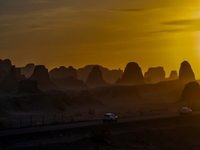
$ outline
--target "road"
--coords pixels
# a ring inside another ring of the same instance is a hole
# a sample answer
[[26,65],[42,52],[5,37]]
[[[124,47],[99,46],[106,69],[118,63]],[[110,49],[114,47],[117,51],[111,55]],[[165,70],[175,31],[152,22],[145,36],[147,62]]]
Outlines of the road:
[[[19,135],[32,133],[36,133],[43,132],[52,131],[68,129],[78,128],[85,127],[95,126],[104,124],[106,124],[101,121],[103,120],[97,120],[99,121],[81,122],[71,123],[55,125],[45,126],[32,127],[26,128],[13,129],[9,130],[4,130],[0,131],[0,137],[8,136]],[[146,116],[139,116],[124,118],[120,118],[118,119],[118,123],[130,122],[134,121],[147,120],[157,119],[164,118],[176,117],[180,115],[177,113],[171,113],[169,114],[156,115]]]

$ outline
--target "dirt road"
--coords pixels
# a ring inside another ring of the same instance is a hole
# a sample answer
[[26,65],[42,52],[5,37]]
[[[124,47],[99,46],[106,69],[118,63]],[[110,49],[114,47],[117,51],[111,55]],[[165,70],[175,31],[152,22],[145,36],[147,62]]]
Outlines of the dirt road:
[[[18,129],[6,130],[0,131],[0,137],[16,135],[19,135],[33,133],[43,132],[52,131],[68,129],[78,128],[85,127],[90,127],[99,125],[103,125],[102,120],[96,120],[98,121],[81,122],[71,123],[55,125],[47,126],[40,126],[36,127],[22,128]],[[118,119],[118,123],[129,122],[133,121],[146,120],[157,119],[162,118],[166,118],[179,116],[179,114],[177,113],[167,113],[169,114],[154,115],[144,116],[130,117],[124,118],[120,118]]]

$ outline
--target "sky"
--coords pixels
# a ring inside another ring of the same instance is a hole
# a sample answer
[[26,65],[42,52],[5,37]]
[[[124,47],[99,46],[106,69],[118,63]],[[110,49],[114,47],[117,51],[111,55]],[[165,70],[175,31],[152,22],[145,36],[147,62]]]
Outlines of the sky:
[[166,78],[172,70],[179,70],[181,62],[187,60],[196,74],[196,78],[200,78],[200,0],[100,0],[22,0],[0,0],[0,58],[3,59],[9,58],[16,67],[25,66],[27,63],[44,64],[49,70],[56,67],[62,66],[78,68],[83,67],[88,64],[98,64],[111,69],[124,69],[128,62],[137,62],[142,69],[143,73],[147,71],[149,67],[155,67],[162,66],[166,72]]

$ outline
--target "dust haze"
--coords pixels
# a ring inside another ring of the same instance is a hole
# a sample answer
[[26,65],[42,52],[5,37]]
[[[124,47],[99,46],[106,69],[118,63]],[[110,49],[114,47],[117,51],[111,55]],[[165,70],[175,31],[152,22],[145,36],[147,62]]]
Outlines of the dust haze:
[[[38,127],[65,125],[72,124],[79,124],[83,122],[90,124],[93,122],[98,122],[98,126],[90,127],[84,129],[80,126],[80,132],[75,129],[64,131],[59,131],[38,132],[43,135],[39,139],[40,143],[30,144],[35,141],[33,133],[26,134],[31,140],[27,140],[25,135],[21,133],[21,141],[17,142],[9,136],[4,135],[1,143],[1,147],[11,149],[30,147],[34,149],[45,148],[51,147],[50,144],[54,143],[53,147],[57,148],[60,147],[67,149],[79,148],[72,143],[77,142],[81,144],[88,143],[85,149],[103,148],[118,149],[126,149],[126,146],[136,148],[143,145],[143,149],[162,148],[168,145],[168,148],[177,148],[179,144],[171,138],[165,139],[163,137],[167,132],[165,127],[170,128],[170,132],[176,132],[180,129],[184,137],[185,136],[183,128],[193,125],[197,117],[192,115],[179,117],[179,113],[180,109],[185,106],[189,107],[193,112],[198,114],[200,107],[200,91],[199,82],[195,77],[192,67],[188,61],[183,61],[180,65],[179,70],[172,70],[168,78],[166,76],[164,67],[160,66],[154,67],[150,67],[143,75],[141,66],[136,62],[128,62],[124,69],[109,70],[109,69],[100,65],[87,65],[82,68],[75,68],[72,66],[62,66],[49,70],[43,65],[36,65],[33,63],[29,63],[23,67],[17,67],[8,59],[0,60],[0,120],[0,125],[1,131]],[[102,123],[103,115],[109,111],[119,116],[118,123]],[[178,116],[178,118],[174,118],[163,119],[162,123],[158,120],[151,120],[156,116],[161,116],[161,121],[164,116],[169,116],[171,115]],[[141,119],[145,117],[150,117],[149,121],[131,122],[131,118]],[[119,144],[121,133],[127,141]],[[152,136],[152,142],[148,141],[146,132]],[[161,137],[160,141],[154,136],[155,132]],[[185,120],[190,119],[191,124],[184,124]],[[189,141],[190,143],[186,147],[190,149],[193,141]],[[188,127],[198,136],[194,128]],[[99,132],[107,133],[102,137]],[[179,135],[174,136],[169,134],[178,139]],[[70,135],[70,140],[65,140]],[[179,127],[181,123],[185,127]],[[68,147],[63,143],[69,143]],[[199,144],[194,144],[196,147],[200,146]],[[163,131],[154,130],[158,128]],[[150,126],[145,126],[145,124],[150,124]],[[124,120],[128,119],[127,124]],[[145,130],[141,129],[142,125]],[[49,138],[48,134],[53,137]]]

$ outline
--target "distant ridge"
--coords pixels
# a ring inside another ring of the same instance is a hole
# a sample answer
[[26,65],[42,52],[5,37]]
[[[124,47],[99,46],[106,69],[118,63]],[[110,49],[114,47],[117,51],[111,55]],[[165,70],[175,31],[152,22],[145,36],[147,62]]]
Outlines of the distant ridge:
[[[105,81],[111,84],[115,83],[117,79],[122,77],[123,73],[124,72],[120,69],[109,70],[108,68],[103,67],[99,65],[98,65],[102,73],[102,76]],[[83,80],[85,83],[87,79],[89,75],[89,74],[92,70],[94,66],[97,66],[95,65],[86,65],[85,67],[81,68],[80,67],[77,71],[78,79]]]
[[71,66],[70,65],[67,69],[65,66],[60,66],[59,68],[55,68],[49,71],[49,75],[51,79],[54,78],[54,79],[59,78],[66,78],[71,76],[77,79],[77,70]]

